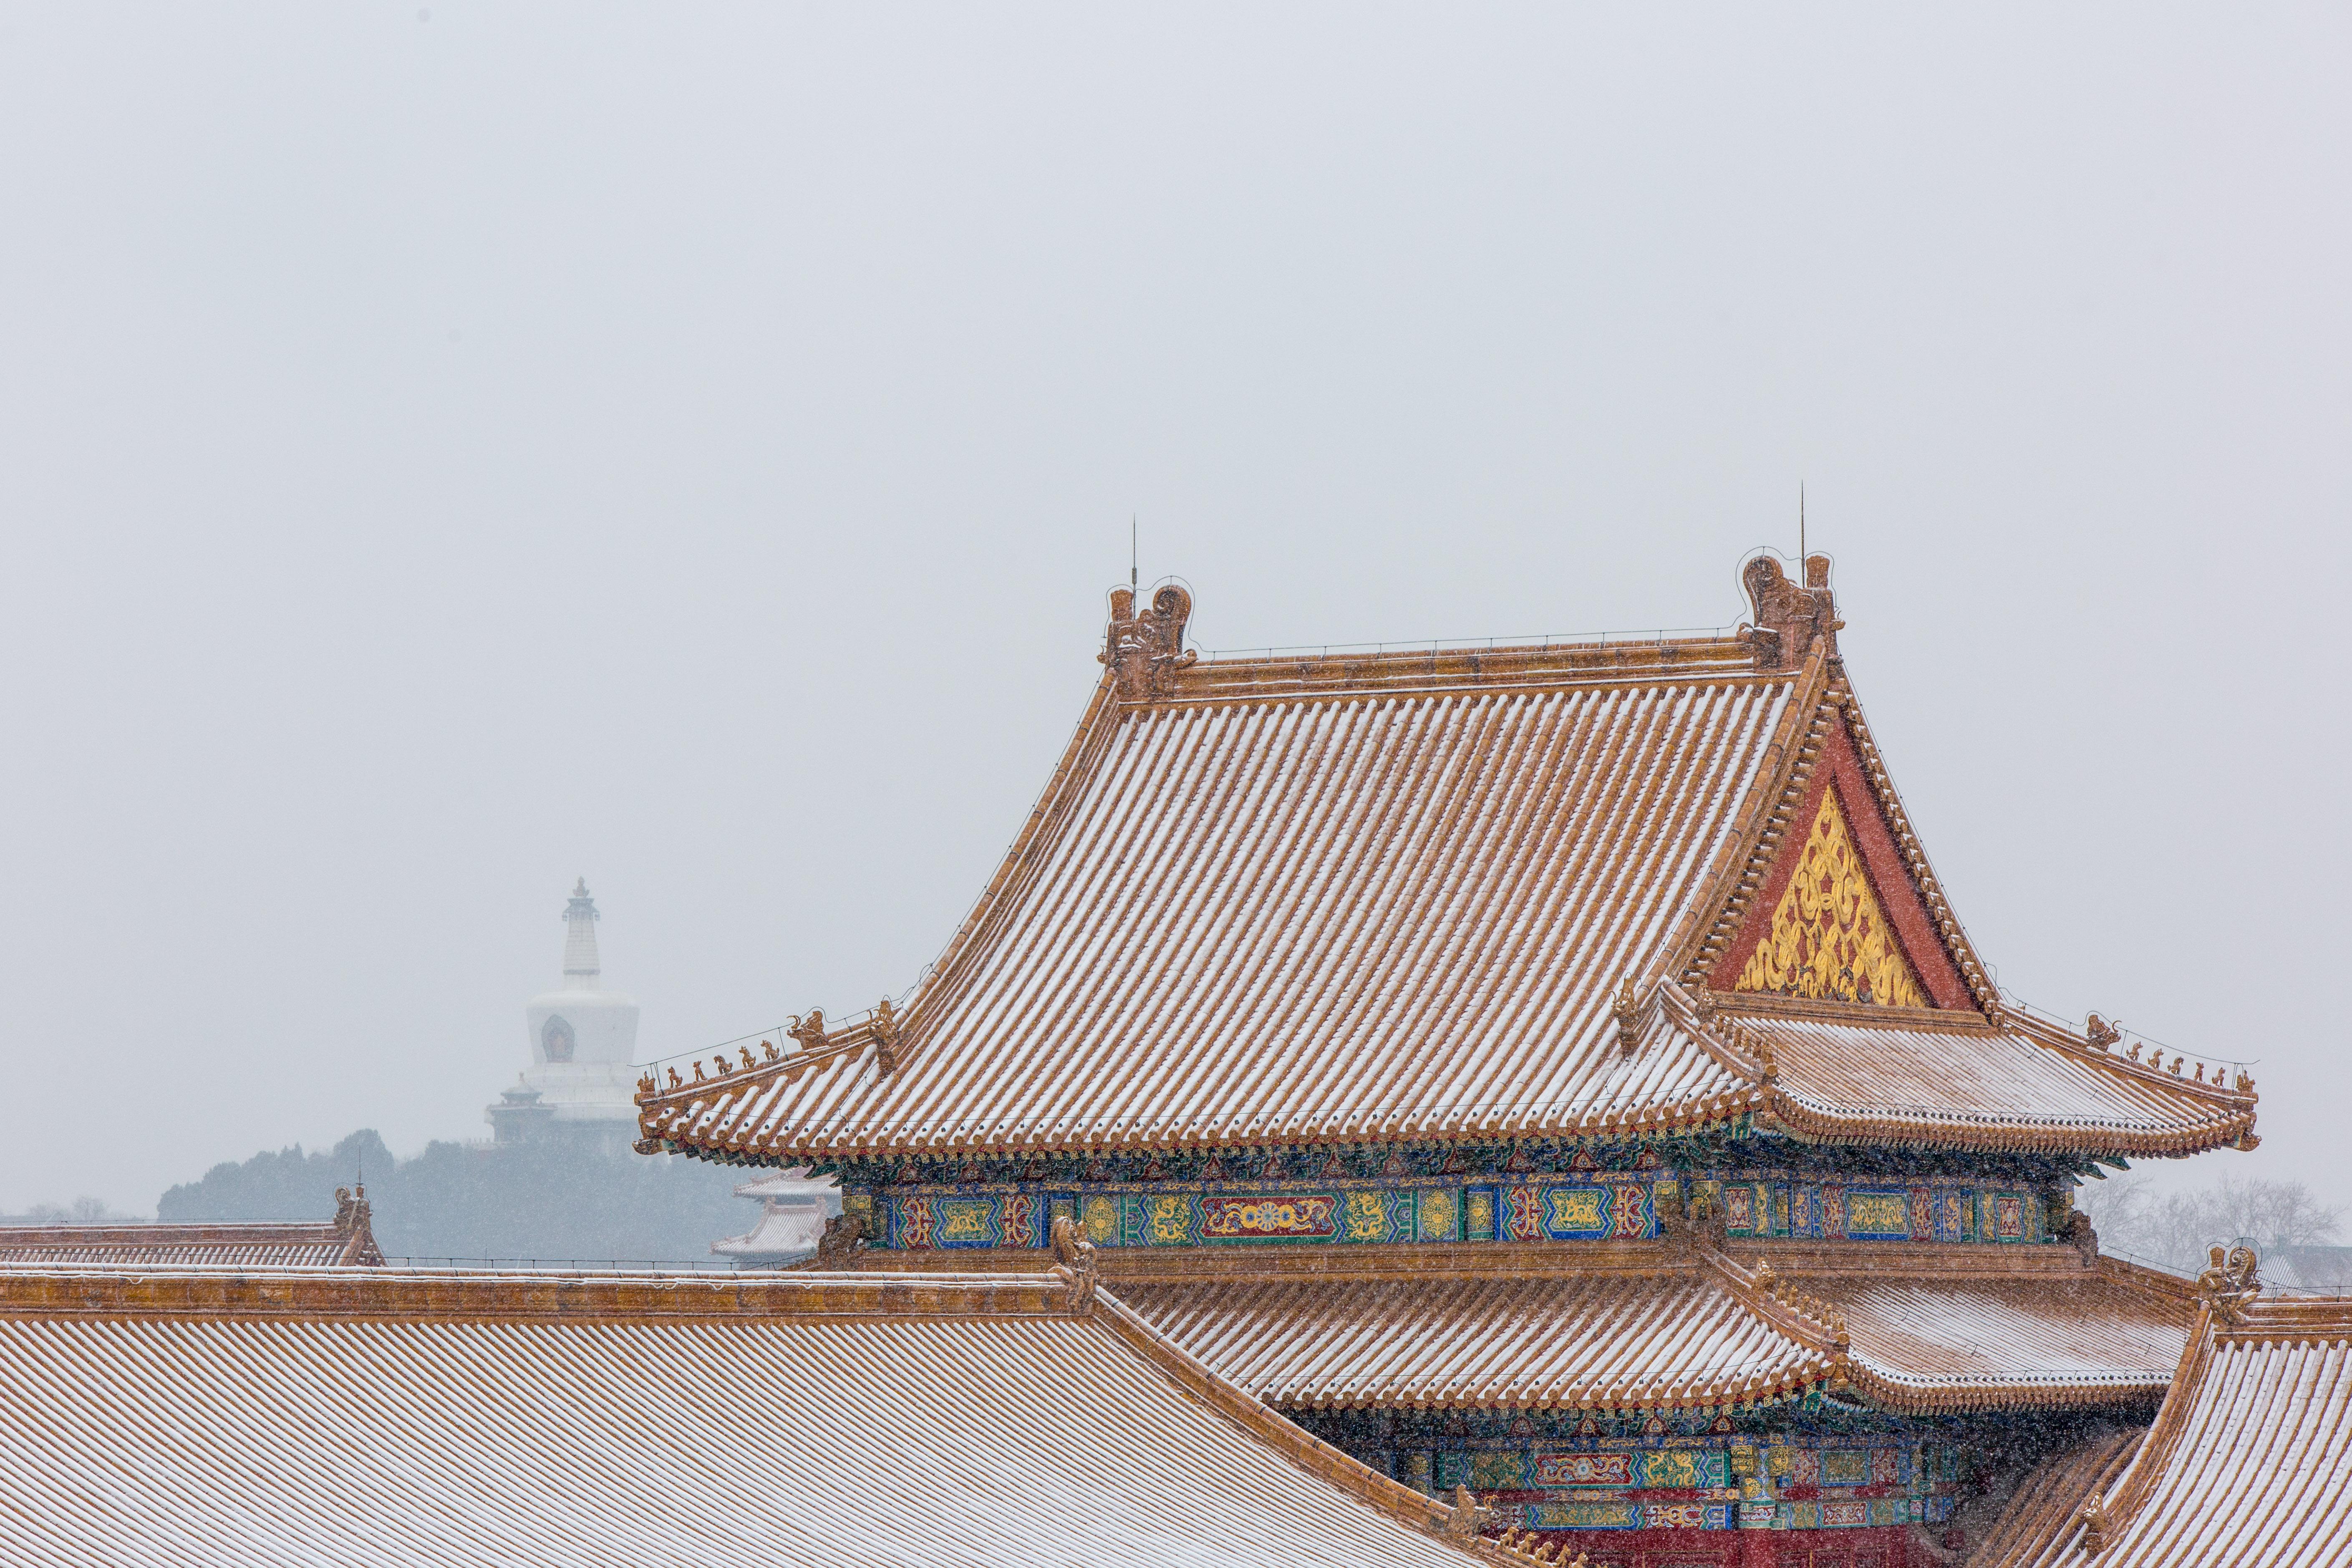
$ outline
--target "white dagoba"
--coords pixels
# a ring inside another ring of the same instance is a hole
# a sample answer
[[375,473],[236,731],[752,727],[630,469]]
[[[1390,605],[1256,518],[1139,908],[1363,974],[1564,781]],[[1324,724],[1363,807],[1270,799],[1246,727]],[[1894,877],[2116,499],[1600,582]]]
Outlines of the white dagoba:
[[[600,915],[582,877],[576,884],[563,915],[567,925],[562,987],[532,998],[526,1008],[532,1063],[521,1075],[520,1089],[536,1095],[534,1104],[551,1112],[555,1128],[635,1134],[636,1117],[634,1053],[640,1010],[634,998],[603,986],[595,926]],[[497,1126],[499,1108],[493,1108],[488,1118]]]

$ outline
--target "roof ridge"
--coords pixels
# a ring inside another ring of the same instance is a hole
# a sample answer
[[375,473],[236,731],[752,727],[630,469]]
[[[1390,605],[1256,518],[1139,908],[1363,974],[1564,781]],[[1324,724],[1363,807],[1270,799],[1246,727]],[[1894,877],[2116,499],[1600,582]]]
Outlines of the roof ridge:
[[1089,1277],[1086,1312],[1158,1367],[1172,1382],[1309,1475],[1347,1491],[1379,1511],[1474,1555],[1499,1563],[1534,1565],[1549,1561],[1477,1536],[1480,1511],[1473,1496],[1457,1488],[1455,1503],[1448,1505],[1378,1472],[1297,1425],[1259,1397],[1221,1374]]
[[2147,1500],[2184,1436],[2193,1409],[2195,1390],[2203,1378],[2216,1349],[2216,1315],[2210,1304],[2201,1301],[2188,1342],[2155,1418],[2134,1457],[2112,1486],[2091,1496],[2078,1514],[2086,1551],[2095,1553],[2136,1515]]
[[[1704,985],[1702,959],[1718,930],[1727,943],[1752,887],[1761,887],[1762,871],[1750,869],[1772,833],[1783,833],[1802,800],[1804,779],[1798,776],[1801,762],[1798,739],[1810,726],[1827,680],[1827,656],[1817,646],[1804,659],[1788,705],[1780,717],[1736,819],[1738,824],[1717,848],[1716,859],[1662,947],[1663,972]],[[1710,909],[1717,912],[1712,924],[1703,924]]]
[[551,1270],[504,1273],[394,1267],[352,1269],[324,1266],[218,1268],[14,1264],[0,1270],[0,1317],[326,1317],[493,1320],[635,1318],[722,1318],[849,1313],[891,1316],[1070,1315],[1066,1281],[1044,1273],[894,1274]]
[[135,1240],[157,1242],[211,1239],[310,1238],[321,1240],[337,1239],[343,1235],[333,1219],[287,1221],[126,1221],[76,1225],[0,1226],[0,1252],[37,1245],[64,1245]]
[[1702,1235],[1696,1245],[1697,1255],[1717,1281],[1761,1321],[1826,1360],[1832,1372],[1849,1358],[1850,1344],[1843,1314],[1826,1302],[1798,1290],[1780,1278],[1768,1259],[1759,1258],[1753,1268],[1747,1268]]
[[[1797,817],[1816,793],[1813,775],[1836,748],[1832,731],[1841,735],[1854,771],[1879,814],[1879,825],[1895,848],[1930,930],[1983,1018],[1998,1023],[2002,1013],[1999,993],[1958,924],[1896,793],[1842,661],[1817,647],[1806,664],[1806,685],[1783,719],[1792,743],[1780,752],[1770,772],[1759,774],[1748,808],[1753,818],[1726,868],[1726,879],[1736,869],[1737,880],[1719,893],[1710,885],[1716,918],[1701,931],[1696,925],[1710,906],[1705,900],[1692,906],[1693,925],[1673,956],[1686,984],[1712,985],[1717,969],[1754,919],[1768,913],[1757,906],[1785,851],[1805,833]],[[1877,889],[1880,899],[1896,897],[1899,889]]]
[[1863,774],[1885,819],[1885,825],[1905,861],[1918,896],[1936,922],[1936,931],[1987,1018],[1999,1023],[2004,1012],[1998,987],[1979,958],[1928,860],[1923,842],[1913,828],[1842,659],[1836,664],[1826,697],[1838,710]]
[[1286,701],[1376,697],[1433,692],[1494,693],[1536,686],[1645,685],[1678,679],[1777,683],[1790,679],[1789,672],[1759,668],[1753,649],[1733,637],[1685,639],[1563,642],[1538,644],[1388,648],[1211,657],[1169,671],[1151,686],[1120,692],[1124,708],[1173,708],[1221,702]]
[[[2134,1040],[2126,1053],[2111,1048],[2125,1037],[2115,1031],[2105,1042],[2088,1031],[2079,1035],[2059,1021],[2020,1009],[2007,1009],[2003,1014],[2002,1026],[2039,1043],[2094,1060],[2103,1067],[2171,1089],[2238,1106],[2251,1107],[2259,1101],[2252,1077],[2240,1068],[2238,1087],[2224,1083],[2223,1068],[2239,1064],[2176,1052],[2169,1070],[2160,1067],[2166,1049],[2158,1046],[2144,1062],[2139,1052],[2152,1041]],[[2179,1070],[2184,1063],[2195,1064],[2195,1076],[2184,1079]],[[2212,1067],[2212,1079],[2204,1077],[2207,1066]]]

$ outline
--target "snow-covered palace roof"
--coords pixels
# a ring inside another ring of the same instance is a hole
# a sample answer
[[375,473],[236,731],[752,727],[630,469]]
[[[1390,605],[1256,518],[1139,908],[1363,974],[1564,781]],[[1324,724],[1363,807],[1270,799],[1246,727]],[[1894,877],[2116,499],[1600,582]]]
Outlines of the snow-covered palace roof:
[[[1567,1411],[1607,1415],[1727,1412],[1825,1392],[1896,1413],[2150,1406],[2170,1383],[2197,1310],[2194,1289],[2175,1276],[2067,1247],[1919,1247],[1910,1244],[1734,1239],[1680,1225],[1659,1240],[1516,1245],[1504,1256],[1479,1243],[1210,1252],[1194,1248],[1106,1248],[1096,1253],[1107,1287],[1181,1348],[1268,1404],[1289,1411],[1353,1407]],[[1035,1253],[910,1249],[862,1252],[858,1266],[922,1278],[940,1266],[1033,1268]]]
[[2143,1436],[2103,1437],[2055,1460],[2021,1489],[2000,1536],[1987,1542],[1980,1560],[1996,1568],[2205,1568],[2213,1564],[2309,1565],[2352,1563],[2352,1297],[2233,1300],[2209,1297],[2154,1425]]
[[161,1271],[0,1269],[0,1359],[8,1419],[0,1503],[6,1561],[167,1565],[732,1563],[1224,1565],[1447,1565],[1533,1563],[1493,1543],[1454,1539],[1454,1510],[1363,1468],[1202,1368],[1076,1274],[928,1278],[433,1273],[396,1270]]
[[1145,608],[1115,595],[1104,678],[1064,758],[998,872],[908,1009],[800,1031],[792,1053],[677,1063],[640,1083],[642,1146],[777,1164],[849,1154],[1485,1139],[1703,1128],[1753,1116],[1813,1140],[2115,1155],[2189,1153],[2252,1137],[2252,1083],[2148,1058],[2102,1025],[2083,1034],[2005,1009],[1910,826],[1838,653],[1824,560],[1801,587],[1762,558],[1748,569],[1757,623],[1735,637],[1202,659],[1183,647],[1191,595],[1163,585]]

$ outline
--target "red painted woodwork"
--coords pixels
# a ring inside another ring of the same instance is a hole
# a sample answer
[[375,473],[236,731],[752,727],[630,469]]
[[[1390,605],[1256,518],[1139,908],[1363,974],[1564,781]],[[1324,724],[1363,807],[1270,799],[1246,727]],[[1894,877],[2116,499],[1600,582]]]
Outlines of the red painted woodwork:
[[1730,992],[1756,945],[1767,932],[1797,865],[1805,835],[1820,811],[1823,792],[1835,787],[1849,827],[1884,911],[1923,987],[1938,1009],[1973,1009],[1976,1005],[1926,908],[1856,756],[1842,718],[1828,727],[1806,795],[1757,899],[1751,903],[1738,934],[1714,968],[1708,983],[1714,990]]
[[1746,1530],[1733,1531],[1663,1530],[1540,1532],[1539,1543],[1562,1542],[1561,1559],[1571,1560],[1580,1550],[1588,1554],[1590,1568],[1920,1568],[1906,1553],[1908,1526],[1800,1531]]

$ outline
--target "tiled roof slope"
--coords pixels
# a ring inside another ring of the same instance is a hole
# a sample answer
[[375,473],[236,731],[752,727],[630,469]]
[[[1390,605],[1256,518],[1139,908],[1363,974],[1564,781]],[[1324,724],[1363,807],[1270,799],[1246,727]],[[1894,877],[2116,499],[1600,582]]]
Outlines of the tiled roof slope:
[[[1769,668],[1738,638],[1186,661],[1175,655],[1189,602],[1161,590],[1168,618],[1115,620],[1110,668],[1021,837],[909,1009],[815,1036],[781,1060],[678,1064],[677,1081],[640,1086],[645,1145],[778,1163],[852,1152],[1485,1138],[1694,1126],[1781,1110],[1809,1134],[2117,1152],[2183,1152],[2238,1138],[2252,1125],[2252,1096],[2130,1068],[2082,1041],[1984,1017],[1998,1003],[1905,818],[1831,644]],[[1936,1005],[1895,1007],[1727,994],[1788,865],[1780,853],[1832,787],[1909,969]],[[1742,1006],[1771,1060],[1737,1045],[1729,1021],[1686,1028],[1673,1000]],[[1150,625],[1162,652],[1145,666],[1120,650],[1122,629]],[[1915,1073],[1920,1024],[1939,1027],[1940,1072]],[[1845,1028],[1805,1033],[1801,1019],[1841,1020]]]
[[2203,1312],[2158,1416],[2124,1468],[2092,1477],[2070,1502],[2053,1486],[2030,1512],[2021,1507],[1994,1562],[2000,1568],[2294,1568],[2352,1562],[2352,1297],[2261,1300]]
[[2084,1040],[2030,1016],[2005,1015],[1999,1027],[1974,1015],[1916,1012],[1900,1020],[1867,1019],[1856,1007],[1833,1016],[1797,1016],[1776,1012],[1740,1012],[1737,1029],[1769,1048],[1776,1069],[1770,1113],[1799,1133],[1831,1141],[1899,1141],[1984,1149],[2105,1149],[2134,1155],[2188,1153],[2235,1142],[2247,1133],[2254,1121],[2251,1096],[2229,1093],[2091,1047]]
[[1782,1293],[1805,1303],[1819,1303],[1843,1323],[1850,1336],[1857,1385],[1876,1403],[1908,1408],[1979,1408],[1998,1405],[2089,1405],[2154,1396],[2167,1385],[2187,1340],[2189,1315],[2183,1303],[2132,1288],[2096,1269],[2039,1271],[2009,1278],[1903,1278],[1889,1268],[1833,1274],[1791,1273]]
[[[1472,1560],[1444,1537],[1454,1511],[1349,1461],[1166,1346],[1115,1302],[1075,1300],[1068,1276],[892,1281],[850,1276],[757,1281],[676,1275],[467,1277],[394,1271],[173,1274],[0,1270],[0,1357],[8,1417],[0,1497],[8,1560],[106,1564],[561,1564],[639,1563],[957,1564],[1339,1564],[1441,1568]],[[1530,1563],[1488,1543],[1465,1549],[1490,1563]],[[745,1490],[751,1474],[789,1476],[789,1483]]]
[[215,1267],[232,1268],[362,1267],[382,1265],[384,1259],[373,1237],[365,1200],[341,1194],[339,1218],[322,1222],[150,1224],[141,1223],[0,1227],[0,1265],[50,1266],[74,1264],[161,1268]]
[[[1775,1273],[1759,1253],[1746,1264],[1723,1252],[1648,1247],[1473,1276],[1373,1259],[1304,1274],[1272,1269],[1190,1276],[1181,1264],[1118,1285],[1123,1298],[1186,1348],[1272,1404],[1292,1406],[1396,1405],[1675,1410],[1760,1402],[1824,1387],[1903,1412],[2099,1405],[2158,1395],[2169,1381],[2187,1337],[2189,1308],[2086,1267],[2072,1251],[1956,1247],[1926,1265],[1895,1248],[1841,1271]],[[1793,1260],[1819,1265],[1832,1250],[1814,1248]]]
[[[2021,1479],[1979,1543],[1971,1561],[1987,1568],[2032,1568],[2049,1562],[2084,1561],[2070,1543],[2077,1530],[2080,1507],[2088,1497],[2106,1489],[2129,1464],[2146,1431],[2141,1426],[2112,1429],[2053,1454],[2033,1466]],[[2070,1542],[2061,1554],[2061,1538]]]
[[1402,1279],[1245,1279],[1126,1287],[1124,1300],[1233,1381],[1277,1405],[1672,1409],[1783,1396],[1828,1380],[1828,1355],[1780,1331],[1712,1278],[1690,1273],[1622,1277],[1507,1278],[1423,1283]]

